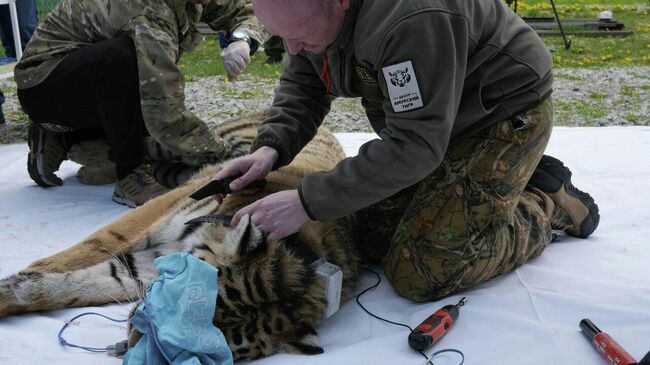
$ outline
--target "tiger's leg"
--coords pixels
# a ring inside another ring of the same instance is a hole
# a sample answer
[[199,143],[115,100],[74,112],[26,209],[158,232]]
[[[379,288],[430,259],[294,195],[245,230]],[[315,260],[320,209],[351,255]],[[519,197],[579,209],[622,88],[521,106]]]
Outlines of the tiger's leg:
[[0,318],[11,315],[23,313],[103,304],[132,302],[140,299],[147,285],[155,279],[158,275],[153,265],[153,260],[157,257],[176,250],[172,245],[164,245],[133,253],[119,253],[106,261],[86,268],[64,272],[21,272],[0,281]]
[[412,300],[421,301],[436,299],[485,281],[495,276],[512,270],[541,253],[551,240],[549,208],[543,199],[537,199],[535,194],[523,190],[543,154],[552,128],[552,105],[549,98],[541,105],[528,111],[519,122],[506,120],[478,133],[451,143],[440,167],[421,182],[394,235],[383,265],[386,275],[398,293]]
[[130,251],[133,246],[142,240],[149,227],[161,218],[173,210],[177,202],[185,198],[197,188],[197,183],[191,183],[180,187],[148,202],[142,206],[128,212],[115,221],[95,232],[79,243],[61,252],[34,262],[22,272],[27,273],[61,273],[84,268],[104,261],[117,253]]

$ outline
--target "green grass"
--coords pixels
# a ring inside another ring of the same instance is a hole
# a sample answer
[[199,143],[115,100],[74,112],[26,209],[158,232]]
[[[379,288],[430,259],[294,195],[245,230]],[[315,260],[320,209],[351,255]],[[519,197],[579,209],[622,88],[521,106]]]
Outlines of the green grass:
[[[572,40],[571,49],[565,50],[561,37],[543,37],[544,41],[553,52],[555,68],[596,67],[617,67],[650,65],[650,7],[648,0],[610,0],[602,3],[595,0],[554,0],[561,19],[583,18],[596,20],[600,11],[609,10],[613,12],[613,19],[625,23],[625,30],[634,30],[634,35],[627,37],[589,37],[573,35],[568,37]],[[195,51],[182,57],[180,64],[189,81],[197,77],[225,75],[217,41],[214,37],[210,37]],[[518,15],[525,17],[554,17],[549,0],[518,0]],[[281,65],[267,66],[263,65],[266,57],[263,53],[257,53],[244,73],[263,78],[275,79],[281,70]],[[647,7],[637,11],[637,6]]]
[[[189,82],[198,77],[215,76],[220,76],[227,77],[220,54],[217,38],[210,36],[193,51],[183,55],[179,63],[179,67]],[[278,77],[282,69],[281,64],[271,65],[265,65],[266,55],[262,52],[257,52],[253,57],[251,62],[244,71],[244,75],[250,74],[262,79],[274,80]]]
[[[561,19],[568,19],[583,18],[596,20],[600,11],[609,10],[613,12],[613,19],[625,24],[625,30],[631,30],[635,33],[628,37],[601,37],[569,36],[572,42],[570,50],[565,50],[562,37],[544,37],[545,43],[553,50],[555,66],[560,68],[583,67],[605,67],[650,65],[650,3],[646,0],[612,0],[601,2],[593,0],[554,0]],[[519,0],[518,14],[522,16],[535,17],[553,17],[552,7],[549,0]]]

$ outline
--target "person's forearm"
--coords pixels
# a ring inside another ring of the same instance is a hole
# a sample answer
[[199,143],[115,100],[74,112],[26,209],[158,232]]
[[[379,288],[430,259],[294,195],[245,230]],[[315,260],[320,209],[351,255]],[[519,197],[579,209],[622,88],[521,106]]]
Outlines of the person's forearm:
[[332,99],[327,93],[325,88],[310,62],[301,56],[289,56],[287,66],[282,74],[280,84],[276,90],[276,95],[268,116],[258,130],[258,134],[251,147],[251,152],[263,146],[269,146],[275,148],[278,153],[278,159],[273,169],[288,165],[300,151],[315,135],[325,116],[329,112]]

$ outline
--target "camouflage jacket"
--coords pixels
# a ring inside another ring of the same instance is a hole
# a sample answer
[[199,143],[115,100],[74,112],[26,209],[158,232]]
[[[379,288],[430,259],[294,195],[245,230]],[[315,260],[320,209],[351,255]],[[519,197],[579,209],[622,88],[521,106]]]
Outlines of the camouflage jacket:
[[23,57],[15,68],[15,77],[18,87],[22,89],[33,87],[44,81],[63,58],[75,50],[93,43],[120,36],[128,36],[133,40],[136,49],[139,75],[142,112],[148,131],[159,143],[183,157],[186,162],[197,165],[220,159],[229,150],[226,142],[213,136],[201,120],[184,107],[184,77],[177,66],[182,53],[191,51],[201,42],[202,37],[195,27],[196,22],[203,21],[216,30],[244,29],[258,42],[264,42],[268,36],[252,13],[252,8],[247,0],[212,0],[205,8],[186,0],[63,0],[38,28],[25,50]]

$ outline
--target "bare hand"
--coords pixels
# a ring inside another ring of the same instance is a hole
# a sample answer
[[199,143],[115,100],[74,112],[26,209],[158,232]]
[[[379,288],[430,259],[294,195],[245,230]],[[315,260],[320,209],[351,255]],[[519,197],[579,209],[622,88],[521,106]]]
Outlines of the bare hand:
[[[215,175],[214,180],[220,180],[232,176],[242,174],[242,176],[234,180],[229,186],[230,191],[245,194],[255,192],[253,191],[241,190],[253,181],[264,179],[271,170],[278,158],[278,153],[273,147],[263,146],[251,154],[234,159],[225,164],[223,168]],[[215,199],[221,203],[225,195],[216,195]]]
[[245,214],[249,214],[251,218],[251,223],[255,225],[267,234],[268,241],[275,241],[286,237],[298,231],[309,219],[309,218],[303,207],[296,189],[277,192],[255,202],[239,210],[232,218],[231,225],[236,226]]

